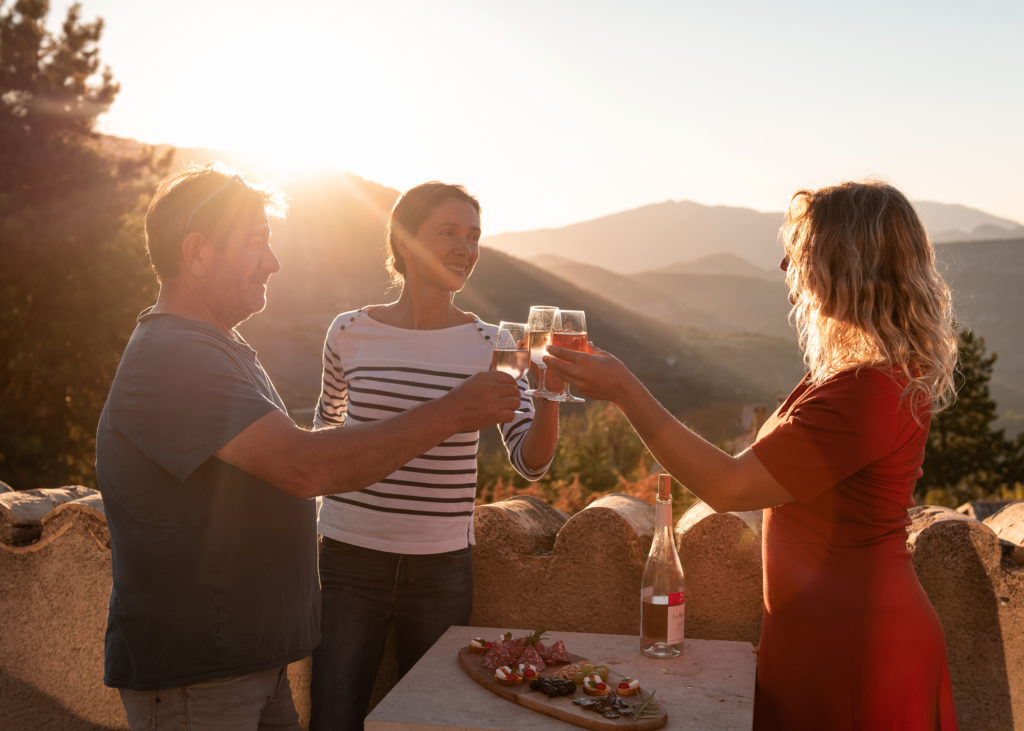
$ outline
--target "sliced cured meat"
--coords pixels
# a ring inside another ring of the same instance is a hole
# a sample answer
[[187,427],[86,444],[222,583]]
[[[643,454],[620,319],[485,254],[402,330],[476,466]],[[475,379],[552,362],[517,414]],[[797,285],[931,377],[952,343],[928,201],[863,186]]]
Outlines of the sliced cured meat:
[[523,650],[525,638],[518,638],[516,639],[507,639],[502,641],[502,645],[509,650],[514,661],[518,662]]
[[524,648],[517,661],[520,664],[528,663],[534,665],[539,673],[545,669],[546,665],[536,647],[531,645]]
[[557,664],[570,662],[570,657],[564,646],[563,640],[558,640],[549,647],[541,647],[540,654],[546,664]]
[[503,644],[496,644],[489,650],[485,654],[481,660],[481,666],[490,670],[496,670],[503,666],[510,666],[514,664],[516,660],[517,654],[513,649]]

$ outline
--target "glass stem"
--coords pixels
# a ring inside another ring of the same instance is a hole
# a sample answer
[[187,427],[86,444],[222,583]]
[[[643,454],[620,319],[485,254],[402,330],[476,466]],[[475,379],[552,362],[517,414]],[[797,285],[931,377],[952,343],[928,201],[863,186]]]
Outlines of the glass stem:
[[546,379],[546,372],[547,366],[545,365],[543,366],[538,366],[539,374],[539,386],[538,390],[542,392],[547,390],[545,385]]

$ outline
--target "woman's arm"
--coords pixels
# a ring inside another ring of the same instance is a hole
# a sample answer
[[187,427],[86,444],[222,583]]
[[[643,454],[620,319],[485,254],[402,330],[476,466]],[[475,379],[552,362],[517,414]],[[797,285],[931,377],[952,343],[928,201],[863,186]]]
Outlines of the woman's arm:
[[523,439],[521,447],[521,455],[525,468],[531,472],[545,468],[551,461],[554,455],[557,444],[559,419],[559,404],[545,399],[535,399],[534,404],[535,411],[532,423]]
[[718,512],[753,510],[792,502],[793,498],[769,472],[749,449],[734,457],[717,448],[683,425],[656,400],[633,373],[620,361],[610,354],[592,347],[590,353],[581,353],[551,346],[545,361],[557,375],[573,384],[584,395],[614,403],[626,416],[656,460],[681,483]]

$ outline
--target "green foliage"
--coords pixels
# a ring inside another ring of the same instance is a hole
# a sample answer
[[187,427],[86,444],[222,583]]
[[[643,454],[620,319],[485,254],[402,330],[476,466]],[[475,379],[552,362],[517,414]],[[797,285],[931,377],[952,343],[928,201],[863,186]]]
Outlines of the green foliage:
[[633,480],[648,473],[647,450],[627,420],[616,407],[608,404],[593,404],[580,411],[574,411],[563,416],[555,460],[550,471],[550,477],[555,480],[577,478],[592,491],[601,494],[615,491],[623,480]]
[[4,125],[19,128],[22,132],[40,140],[90,133],[98,116],[108,109],[119,91],[109,66],[100,71],[98,43],[102,33],[103,21],[98,19],[90,23],[81,22],[81,6],[77,2],[69,7],[59,36],[54,36],[44,28],[50,5],[47,0],[17,0],[0,18],[0,89],[2,93]]
[[44,29],[49,4],[42,0],[19,0],[10,8],[0,6],[0,238],[4,265],[0,270],[0,373],[0,478],[19,490],[76,483],[94,485],[94,433],[106,392],[137,313],[154,298],[155,287],[142,244],[141,221],[149,190],[167,165],[154,161],[151,151],[137,157],[112,157],[103,152],[93,130],[97,116],[109,106],[118,90],[108,69],[98,76],[98,47],[103,22],[81,23],[79,5],[71,6],[58,36]]
[[[537,487],[537,492],[553,505],[559,502],[559,493],[571,484],[578,483],[584,497],[623,491],[624,486],[647,477],[651,464],[649,453],[627,420],[616,407],[603,403],[589,403],[581,410],[564,410],[561,416],[558,443],[555,456],[548,473]],[[480,488],[478,502],[491,502],[495,497],[495,487],[499,482],[523,490],[531,485],[515,472],[501,448],[481,449],[478,477]]]
[[994,429],[992,425],[996,419],[996,405],[990,394],[989,385],[997,354],[986,354],[984,338],[962,328],[958,336],[959,363],[960,367],[958,397],[955,404],[932,419],[922,476],[915,490],[927,502],[935,502],[955,507],[967,501],[1012,492],[1015,484],[1024,480],[1024,436],[1012,441],[1007,440],[1002,429]]

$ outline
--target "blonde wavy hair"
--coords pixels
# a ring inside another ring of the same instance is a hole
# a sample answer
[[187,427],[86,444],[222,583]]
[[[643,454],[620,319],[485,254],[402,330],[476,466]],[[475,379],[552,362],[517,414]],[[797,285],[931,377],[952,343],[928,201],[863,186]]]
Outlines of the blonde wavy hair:
[[954,374],[957,368],[957,338],[953,323],[950,291],[935,267],[935,251],[914,208],[903,194],[891,186],[877,181],[847,182],[813,191],[801,190],[793,196],[780,234],[789,260],[786,279],[793,305],[789,318],[796,327],[812,383],[819,384],[840,371],[880,366],[907,379],[903,397],[915,405],[915,417],[940,411],[955,400]]

